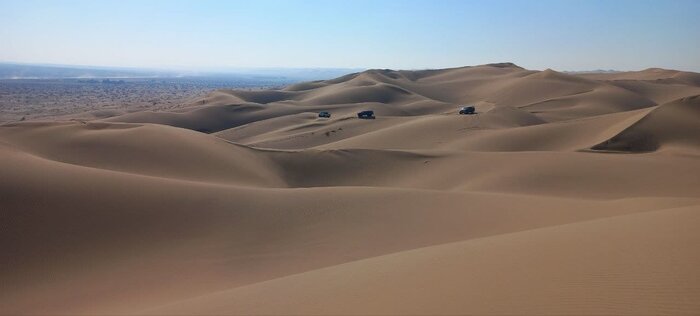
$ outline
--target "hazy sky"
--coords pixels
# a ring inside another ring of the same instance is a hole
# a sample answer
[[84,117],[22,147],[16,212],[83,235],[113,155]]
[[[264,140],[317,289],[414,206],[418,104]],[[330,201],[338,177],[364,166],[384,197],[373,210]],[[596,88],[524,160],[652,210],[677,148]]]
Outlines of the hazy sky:
[[552,68],[562,70],[618,69],[625,70],[658,67],[700,71],[700,1],[685,0],[529,1],[372,0],[234,1],[96,1],[62,1],[0,0],[0,61],[147,67],[341,67],[413,69],[447,67],[511,61],[530,69]]

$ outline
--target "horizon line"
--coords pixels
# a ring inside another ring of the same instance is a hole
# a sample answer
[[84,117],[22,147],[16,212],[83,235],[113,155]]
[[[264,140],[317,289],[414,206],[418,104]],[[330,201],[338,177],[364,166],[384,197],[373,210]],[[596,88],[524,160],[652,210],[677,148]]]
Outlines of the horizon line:
[[107,69],[138,70],[161,71],[169,72],[176,71],[203,72],[214,72],[237,70],[346,70],[361,71],[378,69],[401,70],[408,71],[431,70],[484,66],[496,64],[504,64],[508,63],[524,69],[542,71],[550,69],[561,72],[626,72],[641,71],[653,69],[659,69],[688,72],[697,72],[692,70],[684,70],[671,68],[657,67],[649,67],[641,69],[628,69],[606,68],[584,69],[575,69],[557,70],[550,68],[539,69],[537,68],[521,67],[518,63],[510,62],[495,62],[445,67],[432,67],[398,68],[366,67],[335,67],[313,66],[226,66],[182,66],[178,65],[162,66],[135,66],[113,65],[79,64],[69,64],[46,62],[38,62],[16,61],[0,60],[0,64],[24,65],[29,66],[61,67],[90,68],[96,69],[100,68]]

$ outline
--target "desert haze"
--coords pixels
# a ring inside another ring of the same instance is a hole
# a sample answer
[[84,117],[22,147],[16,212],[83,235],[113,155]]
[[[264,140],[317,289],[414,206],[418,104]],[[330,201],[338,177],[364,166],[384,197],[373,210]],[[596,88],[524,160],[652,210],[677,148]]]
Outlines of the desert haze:
[[[298,83],[277,89],[216,91],[176,108],[118,113],[108,117],[48,117],[0,125],[0,314],[151,314],[156,315],[239,314],[700,314],[700,77],[698,73],[654,68],[633,72],[577,73],[526,70],[510,62],[458,68],[414,71],[370,70],[327,80]],[[358,111],[374,110],[375,119],[358,119]],[[460,106],[474,105],[476,114],[459,115]],[[331,113],[331,118],[317,117],[322,110]]]

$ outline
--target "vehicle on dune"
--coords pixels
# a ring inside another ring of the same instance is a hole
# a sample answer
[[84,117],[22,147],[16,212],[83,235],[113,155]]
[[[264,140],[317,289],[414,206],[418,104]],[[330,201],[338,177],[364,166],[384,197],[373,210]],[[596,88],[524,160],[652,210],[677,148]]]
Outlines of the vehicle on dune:
[[318,113],[318,117],[321,118],[330,118],[331,116],[330,112],[324,111],[322,111]]
[[375,119],[374,112],[370,110],[366,110],[357,113],[358,118],[363,119]]
[[460,108],[459,113],[460,114],[466,115],[475,114],[475,107],[473,106],[464,106]]

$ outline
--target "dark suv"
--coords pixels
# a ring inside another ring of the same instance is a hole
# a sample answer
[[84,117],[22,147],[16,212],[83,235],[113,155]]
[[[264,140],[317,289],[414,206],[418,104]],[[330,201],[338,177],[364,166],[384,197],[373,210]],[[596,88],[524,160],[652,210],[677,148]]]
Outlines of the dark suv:
[[370,110],[365,110],[367,111],[362,111],[357,113],[358,118],[363,119],[375,119],[374,112]]
[[318,117],[323,118],[330,118],[331,116],[330,112],[324,111],[318,113]]
[[459,114],[475,114],[475,107],[473,106],[465,106],[461,108],[460,107]]

